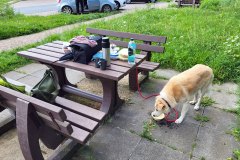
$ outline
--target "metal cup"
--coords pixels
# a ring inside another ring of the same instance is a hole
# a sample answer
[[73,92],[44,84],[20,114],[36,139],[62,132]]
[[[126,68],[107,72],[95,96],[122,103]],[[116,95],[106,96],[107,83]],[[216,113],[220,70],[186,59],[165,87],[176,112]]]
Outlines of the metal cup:
[[100,67],[101,70],[106,70],[107,64],[107,60],[103,59],[99,59],[98,65],[99,63]]

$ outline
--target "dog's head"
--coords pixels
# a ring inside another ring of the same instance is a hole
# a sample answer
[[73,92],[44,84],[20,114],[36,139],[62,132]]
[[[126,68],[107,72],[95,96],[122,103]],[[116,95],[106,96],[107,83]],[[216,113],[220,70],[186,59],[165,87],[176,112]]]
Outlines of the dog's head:
[[170,111],[170,109],[166,102],[159,96],[157,96],[155,102],[155,109],[152,113],[153,116],[157,117],[164,113],[165,114],[169,113]]

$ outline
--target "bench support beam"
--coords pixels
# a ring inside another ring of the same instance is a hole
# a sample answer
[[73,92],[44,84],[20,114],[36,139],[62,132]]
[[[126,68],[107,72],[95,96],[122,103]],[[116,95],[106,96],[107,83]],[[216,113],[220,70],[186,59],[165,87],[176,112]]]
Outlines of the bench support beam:
[[28,160],[44,160],[41,151],[39,144],[39,129],[40,125],[38,120],[36,116],[37,116],[36,113],[30,103],[21,99],[17,98],[16,109],[16,117],[17,129],[18,137],[20,145],[24,158]]
[[124,101],[120,99],[119,94],[118,96],[118,92],[117,85],[118,85],[117,81],[115,81],[103,78],[99,78],[102,84],[103,88],[103,99],[102,104],[100,110],[106,113],[113,114],[118,107],[122,104],[123,104]]

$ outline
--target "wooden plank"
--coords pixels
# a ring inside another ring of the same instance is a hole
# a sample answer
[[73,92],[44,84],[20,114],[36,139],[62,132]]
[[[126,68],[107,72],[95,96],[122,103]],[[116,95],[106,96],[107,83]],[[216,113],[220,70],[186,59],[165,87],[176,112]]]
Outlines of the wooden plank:
[[126,75],[128,73],[123,73],[115,71],[109,70],[101,70],[92,66],[87,65],[74,62],[68,61],[59,61],[54,63],[55,65],[67,68],[73,69],[79,71],[86,72],[84,73],[95,75],[93,76],[101,77],[118,81]]
[[27,51],[31,52],[36,53],[43,55],[49,56],[52,57],[59,58],[63,56],[63,54],[58,53],[50,51],[48,51],[36,48],[32,48]]
[[63,45],[63,41],[56,40],[58,41],[54,41],[51,43]]
[[155,62],[145,61],[144,61],[140,64],[144,64],[152,66],[159,66],[160,64]]
[[[108,67],[106,68],[109,70],[111,70],[124,73],[129,71],[129,67],[125,67],[113,64],[112,65],[112,61],[111,60],[111,65]],[[94,66],[95,68],[95,62],[91,62],[87,65]]]
[[74,131],[73,130],[70,124],[70,123],[65,121],[63,122],[56,120],[54,121],[57,123],[54,123],[50,117],[40,113],[38,113],[38,115],[44,123],[46,125],[65,134],[70,134]]
[[[138,50],[149,51],[153,52],[162,53],[164,52],[164,47],[162,46],[154,46],[146,44],[137,44],[137,48]],[[127,48],[128,46],[128,42],[121,41],[117,40],[110,40],[110,43],[113,43],[117,45],[118,46]]]
[[36,53],[25,51],[20,51],[22,52],[18,52],[17,54],[24,57],[34,60],[46,63],[52,63],[58,61],[58,58],[48,56],[44,55],[43,55]]
[[91,28],[87,28],[86,30],[88,33],[95,34],[110,36],[112,36],[122,38],[129,38],[127,39],[133,38],[137,40],[149,41],[161,43],[166,43],[166,39],[168,39],[164,36],[157,36],[141,34],[131,33],[125,32],[121,32],[109,30],[97,29]]
[[37,47],[36,48],[44,50],[51,51],[59,53],[64,54],[64,51],[62,49],[58,48],[51,47],[42,45]]
[[56,48],[62,49],[63,45],[63,44],[52,43],[48,43],[43,45]]
[[64,112],[61,108],[51,104],[45,102],[32,97],[26,95],[11,89],[1,86],[0,87],[0,95],[4,98],[15,103],[15,108],[11,108],[15,110],[16,110],[16,102],[17,98],[19,98],[29,102],[34,106],[37,111],[43,114],[48,115],[48,113],[51,113],[55,119],[57,119],[62,122],[66,120],[66,116]]
[[72,112],[65,109],[64,110],[65,114],[66,112],[67,117],[67,121],[76,126],[88,131],[92,132],[97,128],[98,124],[99,123],[95,121],[87,118],[85,117]]
[[90,139],[91,134],[88,132],[73,125],[71,125],[73,129],[73,133],[70,135],[69,136],[69,137],[75,139],[73,140],[77,140],[80,144],[85,144],[88,139],[89,137]]
[[102,121],[106,114],[103,112],[89,107],[75,102],[69,100],[58,96],[55,101],[57,104],[61,105],[66,109],[76,113],[84,116],[97,121]]

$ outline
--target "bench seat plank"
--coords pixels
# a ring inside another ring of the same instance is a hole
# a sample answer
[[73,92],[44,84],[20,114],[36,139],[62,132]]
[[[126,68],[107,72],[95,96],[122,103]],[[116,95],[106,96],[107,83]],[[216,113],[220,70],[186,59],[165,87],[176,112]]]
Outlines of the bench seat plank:
[[88,139],[90,138],[91,134],[88,132],[73,125],[72,124],[73,131],[71,135],[70,134],[70,138],[72,138],[77,141],[81,144],[85,144]]
[[61,122],[57,120],[55,120],[57,124],[57,125],[47,116],[40,113],[38,113],[38,116],[42,118],[41,119],[44,123],[44,124],[61,132],[64,134],[70,134],[74,131],[73,130],[69,122],[63,121],[65,122]]
[[79,127],[85,130],[87,130],[91,132],[93,132],[96,128],[98,126],[98,122],[95,121],[87,118],[85,117],[72,112],[65,109],[64,110],[64,111],[67,116],[67,121],[74,125]]
[[139,65],[138,66],[137,68],[141,70],[148,71],[153,71],[157,69],[158,67],[159,69],[160,64],[148,61],[145,61]]
[[97,121],[102,121],[106,114],[106,113],[103,112],[89,107],[72,101],[58,96],[55,100],[56,103],[63,106],[64,108],[72,111],[76,113],[84,116]]

